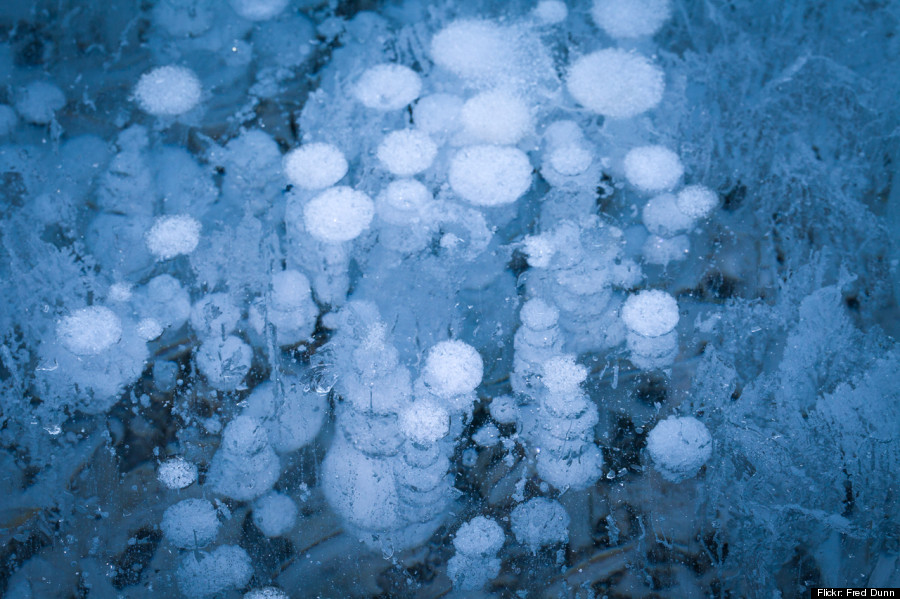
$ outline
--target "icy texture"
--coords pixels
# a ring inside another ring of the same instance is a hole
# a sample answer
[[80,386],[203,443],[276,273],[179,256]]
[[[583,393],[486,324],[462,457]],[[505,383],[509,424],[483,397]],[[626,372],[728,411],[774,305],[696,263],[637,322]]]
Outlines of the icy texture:
[[670,189],[676,185],[683,174],[683,167],[679,158],[674,152],[664,146],[643,146],[630,150],[626,155],[624,161],[625,175],[630,183],[644,192],[657,192]]
[[170,65],[156,68],[142,75],[134,89],[134,95],[137,102],[142,109],[151,114],[161,116],[175,116],[188,112],[200,103],[202,90],[200,82],[194,73],[189,69],[183,67]]
[[146,235],[147,248],[160,260],[167,260],[183,254],[189,254],[198,246],[201,226],[197,220],[188,216],[178,215],[158,219]]
[[699,469],[711,457],[713,446],[712,439],[706,427],[694,417],[671,417],[658,423],[650,432],[647,439],[647,448],[654,465],[666,480],[677,482],[695,475]]
[[173,458],[160,464],[157,475],[158,479],[169,489],[181,489],[187,487],[197,480],[198,470],[196,466],[182,458]]
[[166,539],[175,546],[181,548],[200,548],[214,540],[217,535],[220,524],[217,518],[215,509],[209,501],[201,499],[187,499],[168,508],[165,512],[160,526]]
[[329,188],[308,202],[304,208],[304,221],[309,232],[315,239],[329,243],[338,243],[352,240],[359,236],[369,225],[374,215],[374,206],[370,198],[364,193],[345,186]]

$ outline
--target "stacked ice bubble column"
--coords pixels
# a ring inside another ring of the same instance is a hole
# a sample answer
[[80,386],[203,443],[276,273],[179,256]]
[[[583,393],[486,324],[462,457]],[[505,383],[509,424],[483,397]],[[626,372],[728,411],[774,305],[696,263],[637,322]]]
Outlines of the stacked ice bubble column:
[[675,329],[679,320],[678,304],[674,297],[664,291],[656,290],[646,290],[629,296],[622,307],[622,320],[627,328],[626,343],[632,363],[639,368],[644,369],[665,368],[671,366],[675,359],[678,349],[678,335]]
[[559,309],[539,298],[535,298],[524,303],[520,312],[521,325],[514,336],[514,352],[513,371],[510,377],[510,381],[513,391],[523,397],[532,398],[539,383],[542,366],[546,361],[562,352],[563,340],[558,327]]
[[333,370],[337,377],[335,391],[341,400],[336,409],[336,433],[322,465],[322,485],[325,496],[331,506],[342,518],[347,529],[372,546],[393,542],[393,535],[404,526],[404,521],[399,509],[398,485],[394,471],[396,459],[404,439],[398,427],[398,411],[410,404],[412,393],[411,378],[408,370],[399,363],[396,351],[388,340],[386,327],[373,304],[353,300],[327,322],[336,329],[330,350],[334,358]]
[[549,232],[526,238],[524,247],[531,269],[526,275],[526,291],[529,298],[540,298],[559,307],[559,328],[565,332],[564,350],[578,354],[588,351],[599,351],[613,347],[622,341],[625,333],[617,312],[622,299],[620,289],[627,289],[636,285],[642,278],[640,268],[623,253],[623,231],[592,216],[577,222],[565,221]]
[[542,377],[543,388],[540,394],[537,417],[532,426],[531,443],[536,455],[536,466],[539,477],[561,490],[570,488],[576,490],[586,488],[600,477],[604,458],[594,441],[594,428],[599,420],[598,408],[580,388],[587,376],[587,368],[575,362],[573,356],[561,355],[544,362]]
[[221,444],[213,457],[205,484],[215,492],[239,501],[250,501],[270,490],[280,476],[281,464],[278,456],[270,445],[264,424],[258,419],[243,414],[236,417],[225,427]]
[[457,553],[448,561],[447,572],[456,590],[464,591],[475,591],[481,589],[491,580],[497,577],[500,570],[501,562],[496,556],[505,541],[505,534],[501,526],[494,520],[481,516],[476,517],[460,526],[452,541]]

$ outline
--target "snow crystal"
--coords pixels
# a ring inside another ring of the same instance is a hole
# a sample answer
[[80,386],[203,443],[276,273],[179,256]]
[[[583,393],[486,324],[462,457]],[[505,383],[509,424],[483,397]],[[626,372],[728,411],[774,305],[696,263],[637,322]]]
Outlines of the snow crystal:
[[506,538],[503,530],[497,522],[482,516],[478,516],[465,523],[457,530],[453,540],[453,544],[457,551],[469,557],[475,557],[495,555],[502,547]]
[[621,316],[626,326],[632,331],[646,337],[658,337],[668,333],[674,329],[679,320],[678,304],[673,296],[663,291],[657,290],[646,290],[629,296],[622,307]]
[[275,492],[269,492],[256,500],[253,505],[253,521],[257,528],[267,537],[275,537],[283,535],[292,529],[296,522],[298,512],[297,507],[293,500],[286,495]]
[[60,88],[50,82],[36,81],[28,84],[16,94],[15,108],[23,119],[31,123],[42,125],[50,123],[55,118],[55,113],[66,104],[65,96]]
[[498,206],[514,202],[530,188],[532,183],[532,166],[526,154],[517,148],[488,145],[476,145],[462,149],[452,158],[449,174],[449,182],[454,191],[464,199],[477,206]]
[[198,552],[189,552],[184,554],[183,560],[176,573],[179,590],[186,596],[192,598],[202,598],[211,597],[228,589],[244,587],[249,581],[253,572],[251,561],[245,550],[236,545],[225,545],[217,548],[210,553]]
[[451,340],[439,343],[431,348],[427,356],[423,374],[424,379],[434,392],[443,397],[450,397],[471,392],[481,383],[483,374],[483,364],[481,356],[471,345],[457,340]]
[[177,547],[182,548],[197,548],[205,546],[216,538],[220,524],[214,506],[208,501],[204,499],[186,499],[166,509],[160,527],[167,540]]
[[679,417],[671,416],[657,424],[649,433],[647,439],[647,449],[655,467],[664,478],[672,482],[677,482],[694,476],[703,464],[708,460],[712,453],[712,439],[705,425],[694,417]]
[[399,415],[399,423],[400,431],[409,439],[421,445],[433,443],[442,438],[449,432],[450,420],[448,411],[437,403],[426,399],[416,401],[405,409]]
[[514,60],[514,51],[507,32],[490,21],[462,20],[451,23],[432,37],[431,52],[436,64],[465,79],[481,80],[494,78],[511,66]]
[[398,176],[405,177],[413,175],[425,170],[431,165],[437,153],[437,146],[426,133],[415,129],[406,129],[389,133],[381,142],[377,149],[377,157],[389,172]]
[[229,3],[235,12],[243,18],[254,21],[263,21],[271,19],[282,13],[288,5],[290,0],[229,0]]
[[236,336],[230,335],[224,338],[212,337],[203,342],[196,354],[196,360],[199,371],[205,376],[210,385],[221,390],[234,390],[240,385],[250,369],[252,357],[252,349]]
[[579,58],[571,67],[567,79],[567,88],[574,99],[587,109],[611,118],[630,118],[653,108],[661,101],[665,85],[663,72],[644,57],[638,54],[619,49],[604,49]]
[[336,186],[328,189],[317,196],[304,206],[304,220],[308,231],[314,238],[327,243],[338,243],[353,240],[368,228],[374,214],[374,203],[365,193],[346,186]]
[[565,3],[559,0],[541,0],[535,7],[533,13],[536,18],[546,24],[557,24],[565,21],[568,15],[568,10]]
[[517,540],[535,552],[541,547],[561,543],[566,543],[569,537],[568,528],[571,518],[559,502],[542,497],[537,497],[515,507],[511,513],[511,528]]
[[200,222],[190,216],[182,215],[159,217],[147,233],[145,238],[146,244],[151,253],[155,255],[158,260],[167,260],[183,254],[189,254],[195,250],[199,242],[201,227]]
[[187,487],[197,480],[198,474],[198,470],[196,465],[180,457],[175,457],[161,463],[158,469],[157,476],[158,480],[169,489],[181,489]]
[[421,79],[413,70],[405,66],[396,64],[381,64],[370,68],[363,73],[353,90],[354,95],[364,106],[383,111],[398,110],[404,108],[418,98],[422,87]]
[[531,116],[528,105],[519,97],[507,91],[493,90],[478,94],[466,101],[461,110],[460,116],[465,132],[470,138],[483,143],[502,145],[517,143],[531,128]]
[[134,96],[141,109],[150,114],[161,116],[176,116],[187,112],[194,108],[200,102],[202,90],[201,84],[194,72],[187,68],[170,65],[156,68],[142,75],[134,89]]
[[691,185],[683,188],[677,195],[676,203],[679,210],[684,214],[693,219],[702,219],[709,215],[718,204],[718,198],[715,192],[707,187],[700,185]]
[[655,145],[634,148],[628,152],[624,159],[624,168],[626,177],[631,184],[644,191],[651,192],[662,191],[673,188],[679,181],[685,171],[678,155],[664,146]]
[[81,356],[96,355],[111,347],[121,339],[123,330],[121,321],[118,316],[109,309],[101,306],[92,306],[75,311],[61,320],[57,328],[57,333],[61,344],[73,354]]
[[594,0],[591,14],[595,23],[609,35],[614,38],[634,38],[653,35],[657,32],[665,21],[671,16],[670,0]]
[[304,189],[316,190],[332,186],[345,176],[348,170],[348,163],[343,153],[335,145],[319,142],[303,145],[287,153],[283,160],[283,168],[286,178],[293,184]]

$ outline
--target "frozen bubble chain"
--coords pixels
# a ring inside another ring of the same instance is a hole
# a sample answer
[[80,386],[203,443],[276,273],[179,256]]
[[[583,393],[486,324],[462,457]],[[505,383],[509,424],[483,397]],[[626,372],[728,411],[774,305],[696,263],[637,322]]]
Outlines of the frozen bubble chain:
[[97,355],[109,348],[120,340],[123,332],[121,321],[110,309],[100,306],[90,306],[76,311],[61,320],[57,329],[58,338],[63,346],[75,355],[84,356]]
[[190,485],[197,480],[198,474],[198,469],[196,465],[180,457],[176,457],[168,460],[160,464],[157,475],[158,480],[169,489],[182,489]]
[[505,541],[503,529],[493,520],[478,516],[459,527],[452,542],[458,553],[448,561],[447,573],[458,590],[476,590],[482,588],[487,582],[499,574],[500,560],[495,557]]
[[694,476],[712,455],[712,439],[705,425],[694,417],[679,417],[671,416],[657,424],[650,432],[647,439],[647,448],[654,465],[664,478],[672,482],[677,482]]
[[411,69],[402,65],[388,63],[374,66],[366,70],[357,82],[353,90],[353,95],[366,107],[383,111],[399,110],[407,106],[419,97],[422,87],[421,78]]
[[304,206],[304,219],[308,232],[317,240],[328,243],[339,243],[353,240],[368,228],[374,215],[374,204],[367,194],[345,186],[338,186],[327,189]]
[[595,23],[611,37],[618,39],[651,36],[656,33],[670,16],[671,8],[669,0],[594,0],[591,14]]
[[193,71],[184,67],[169,65],[156,68],[141,76],[134,90],[134,97],[141,109],[150,114],[158,116],[176,116],[187,112],[194,108],[200,102],[202,91],[201,83]]
[[568,530],[570,518],[562,505],[557,501],[541,497],[537,497],[517,506],[511,513],[511,525],[513,533],[518,541],[535,552],[541,547],[561,543],[566,543],[569,537]]
[[671,150],[661,145],[651,145],[634,148],[627,153],[624,160],[624,168],[626,177],[632,185],[643,191],[650,192],[656,192],[668,190],[676,186],[684,173],[684,168],[677,154]]
[[195,250],[199,242],[201,227],[200,222],[190,216],[182,215],[159,217],[144,238],[148,249],[158,260],[167,260],[183,254],[189,254]]
[[566,82],[569,92],[576,101],[587,109],[608,117],[621,119],[634,117],[657,106],[662,98],[665,86],[664,75],[661,69],[651,63],[642,55],[619,49],[604,49],[579,58],[570,68]]
[[399,414],[399,424],[401,432],[409,439],[420,445],[429,445],[444,437],[449,432],[450,419],[448,411],[437,403],[429,400],[418,400]]
[[287,153],[283,160],[283,170],[287,179],[293,184],[301,188],[311,190],[322,189],[332,186],[345,176],[348,171],[348,163],[344,155],[335,145],[318,142],[303,145]]
[[532,166],[526,154],[517,148],[492,145],[476,145],[464,148],[455,154],[450,164],[449,181],[453,191],[473,205],[488,207],[510,204],[518,199],[532,186]]
[[191,498],[182,501],[169,507],[164,513],[160,527],[166,539],[178,548],[193,548],[205,546],[216,538],[220,524],[214,507],[208,500]]

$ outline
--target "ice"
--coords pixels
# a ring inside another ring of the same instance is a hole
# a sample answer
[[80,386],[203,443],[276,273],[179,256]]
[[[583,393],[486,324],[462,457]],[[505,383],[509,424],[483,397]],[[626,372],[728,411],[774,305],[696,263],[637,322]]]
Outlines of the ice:
[[719,202],[718,198],[714,191],[702,185],[691,185],[685,187],[678,193],[676,203],[678,208],[682,213],[695,220],[705,218],[718,206]]
[[357,82],[353,90],[354,96],[366,107],[382,111],[390,111],[402,109],[418,98],[422,88],[421,78],[412,70],[405,66],[397,64],[380,64],[367,69]]
[[222,390],[234,390],[242,383],[250,369],[252,357],[252,348],[239,338],[233,335],[223,337],[212,337],[208,339],[199,347],[196,359],[198,369],[214,388]]
[[408,177],[424,171],[430,167],[437,153],[437,146],[426,133],[413,129],[390,132],[378,146],[377,153],[378,159],[389,172],[400,177]]
[[482,382],[483,372],[483,362],[481,357],[471,345],[458,340],[440,342],[428,351],[423,372],[423,379],[430,389],[439,396],[444,398],[470,393]]
[[642,210],[642,221],[649,232],[654,235],[667,237],[671,237],[691,229],[695,220],[678,208],[676,196],[666,193],[654,197],[647,201]]
[[[62,90],[55,84],[43,81],[35,81],[28,84],[18,91],[16,98],[15,107],[20,116],[28,122],[40,125],[45,125],[53,121],[56,112],[63,108],[67,102]],[[9,115],[5,121],[9,124]]]
[[118,342],[122,336],[122,323],[115,313],[108,308],[101,306],[92,306],[75,311],[61,320],[57,328],[57,334],[62,345],[71,352],[80,356],[89,356],[99,354]]
[[185,554],[176,573],[179,590],[187,597],[196,598],[212,597],[229,589],[241,588],[248,583],[253,572],[251,560],[245,550],[236,545],[223,545],[208,553],[190,552]]
[[180,255],[190,254],[198,245],[200,238],[201,224],[195,219],[186,215],[176,215],[157,219],[146,235],[147,248],[160,260],[168,260]]
[[665,86],[665,79],[662,70],[640,54],[619,49],[603,49],[579,58],[570,67],[566,81],[567,88],[574,99],[587,109],[613,119],[625,119],[634,117],[654,108],[661,102]]
[[521,543],[530,548],[533,553],[543,547],[567,542],[569,537],[568,529],[571,519],[563,506],[557,501],[541,497],[537,497],[515,507],[511,513],[511,528],[517,540]]
[[457,551],[456,555],[449,560],[447,572],[456,588],[462,591],[470,591],[482,588],[489,580],[494,578],[499,574],[500,562],[495,556],[505,542],[505,535],[502,529],[495,521],[482,516],[478,516],[460,526],[453,539],[453,544]]
[[264,426],[260,420],[244,415],[238,415],[225,428],[221,445],[212,460],[209,471],[207,484],[218,493],[239,501],[253,500],[271,489],[280,474],[280,463],[278,457],[270,446]]
[[297,507],[293,500],[286,495],[275,492],[270,492],[255,500],[253,504],[253,523],[268,537],[275,537],[285,535],[294,527],[297,519]]
[[206,499],[186,499],[167,508],[164,514],[160,527],[166,539],[176,547],[192,549],[206,546],[216,538],[220,525],[214,506]]
[[415,402],[400,413],[399,421],[400,431],[409,439],[423,445],[433,443],[444,437],[449,431],[449,423],[450,419],[448,411],[440,405],[427,399]]
[[196,465],[180,457],[176,457],[168,460],[160,464],[157,473],[158,480],[169,489],[182,489],[190,485],[196,481],[198,476],[198,469]]
[[179,66],[168,65],[156,68],[142,75],[134,89],[134,97],[141,109],[153,115],[160,116],[175,116],[183,114],[195,108],[201,100],[202,88],[200,81],[191,69]]
[[243,18],[253,21],[265,21],[274,18],[284,11],[290,2],[287,0],[228,0],[231,6],[237,14]]
[[308,202],[303,209],[304,222],[309,233],[317,240],[328,243],[339,243],[353,240],[367,229],[374,215],[374,203],[365,193],[346,186],[338,186],[326,190]]
[[684,168],[678,156],[672,150],[660,145],[636,147],[627,152],[624,161],[624,169],[626,177],[632,185],[645,192],[658,192],[668,190],[676,186],[683,174]]
[[489,145],[476,145],[467,147],[456,153],[451,162],[449,174],[450,185],[459,196],[476,206],[493,207],[512,203],[519,199],[532,185],[532,167],[526,154],[517,148]]
[[677,417],[673,416],[659,422],[650,432],[647,438],[647,449],[655,467],[666,480],[677,482],[694,476],[698,471],[710,458],[713,448],[712,438],[705,425],[694,417]]
[[464,104],[463,99],[455,95],[443,93],[438,93],[425,96],[419,99],[414,106],[413,111],[414,122],[416,127],[431,135],[447,136],[459,129],[462,125],[460,118],[462,108]]
[[465,102],[460,111],[460,117],[465,135],[476,142],[500,145],[515,144],[527,134],[532,128],[531,115],[528,105],[520,98],[510,92],[501,90],[491,90],[476,95]]
[[500,71],[510,68],[514,60],[514,48],[507,33],[500,27],[490,21],[462,20],[452,23],[434,35],[431,44],[431,53],[436,64],[463,78],[478,81],[496,79]]
[[654,35],[671,16],[671,9],[670,0],[594,0],[591,13],[594,22],[610,36],[614,38],[636,38]]
[[629,330],[646,337],[658,337],[672,331],[679,322],[679,312],[677,303],[674,297],[665,292],[657,290],[649,290],[640,292],[629,297],[622,308],[622,318]]
[[0,104],[0,138],[7,137],[13,132],[17,123],[17,116],[15,110],[10,106],[6,104]]
[[276,328],[278,343],[284,345],[298,342],[309,337],[313,331],[318,313],[318,309],[312,299],[310,283],[305,275],[295,270],[287,270],[273,274],[271,288],[271,300],[267,308],[266,317]]
[[190,316],[190,323],[195,332],[202,338],[217,336],[225,337],[234,331],[241,317],[241,313],[229,295],[225,293],[212,293],[202,297],[192,306]]
[[334,185],[344,177],[348,170],[348,164],[344,155],[336,146],[326,143],[317,142],[306,144],[287,153],[284,158],[283,167],[286,178],[293,184],[305,189],[323,189]]

